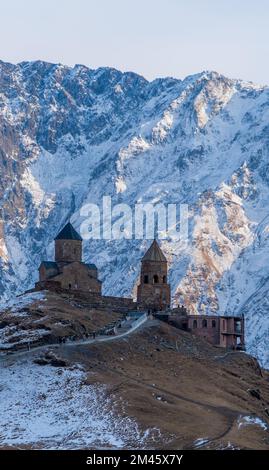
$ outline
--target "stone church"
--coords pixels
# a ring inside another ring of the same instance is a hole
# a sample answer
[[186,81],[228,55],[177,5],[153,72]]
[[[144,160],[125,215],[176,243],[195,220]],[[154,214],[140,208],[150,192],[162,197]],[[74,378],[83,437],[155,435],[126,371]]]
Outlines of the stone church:
[[100,300],[99,302],[122,306],[123,305],[134,311],[134,309],[156,311],[165,310],[169,308],[171,299],[170,286],[167,280],[168,268],[166,259],[156,240],[154,240],[142,259],[141,262],[140,283],[137,289],[137,303],[128,298],[102,296],[102,284],[98,277],[98,272],[97,267],[93,264],[87,264],[82,261],[82,244],[83,240],[79,234],[69,222],[65,226],[54,239],[55,243],[55,261],[42,261],[39,268],[39,280],[34,287],[38,290],[43,289],[60,289],[72,291],[78,291],[94,295],[94,297],[99,296]]
[[97,267],[93,264],[87,264],[82,261],[82,239],[71,224],[72,223],[68,223],[55,238],[55,261],[42,261],[39,268],[39,281],[36,285],[37,288],[43,288],[58,287],[63,289],[76,290],[93,293],[101,295],[101,289],[102,285],[98,277]]
[[106,296],[102,296],[102,284],[98,277],[97,267],[93,264],[87,264],[82,261],[82,238],[69,222],[55,238],[55,261],[42,261],[39,270],[39,281],[35,286],[35,290],[45,289],[70,291],[71,294],[77,291],[85,296],[97,308],[115,309],[124,313],[139,311],[152,313],[160,320],[166,321],[176,327],[190,332],[205,339],[211,344],[225,348],[244,349],[244,317],[239,316],[195,315],[190,315],[184,307],[171,308],[171,293],[168,281],[168,265],[167,260],[155,239],[146,252],[141,261],[140,282],[137,288],[137,302],[130,298]]

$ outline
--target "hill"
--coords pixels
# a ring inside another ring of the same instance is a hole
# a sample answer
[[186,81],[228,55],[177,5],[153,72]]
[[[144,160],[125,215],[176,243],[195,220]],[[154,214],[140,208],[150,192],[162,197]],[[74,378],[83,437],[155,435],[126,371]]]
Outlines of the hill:
[[[43,316],[41,329],[50,328],[50,334],[43,337],[42,343],[50,342],[60,334],[66,334],[66,327],[61,325],[69,318],[68,333],[85,339],[81,342],[75,341],[33,348],[41,342],[32,343],[30,352],[18,342],[12,354],[2,350],[0,361],[1,374],[0,391],[0,410],[1,420],[0,443],[1,448],[151,448],[186,449],[269,449],[269,376],[267,371],[261,369],[256,359],[243,352],[229,352],[210,345],[205,341],[157,320],[149,319],[134,331],[128,331],[121,337],[108,336],[100,341],[85,337],[85,328],[90,329],[111,324],[112,318],[101,312],[87,312],[91,319],[87,319],[86,310],[73,309],[73,318],[68,300],[56,294],[49,296],[46,292],[46,298],[35,298],[28,304],[27,323],[20,323],[31,341],[30,324],[36,329],[36,315]],[[115,313],[115,320],[120,317]]]
[[123,318],[123,314],[109,309],[102,309],[94,308],[84,295],[76,296],[66,293],[60,293],[48,291],[42,291],[25,294],[10,302],[1,313],[0,322],[0,351],[16,351],[45,344],[65,342],[65,340],[84,339],[90,337],[94,334],[100,334],[104,331],[112,328]]

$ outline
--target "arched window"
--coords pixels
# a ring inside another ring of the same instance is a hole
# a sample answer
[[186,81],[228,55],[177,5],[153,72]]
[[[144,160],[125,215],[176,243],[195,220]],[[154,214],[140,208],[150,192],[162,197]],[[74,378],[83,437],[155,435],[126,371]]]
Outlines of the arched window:
[[205,318],[202,322],[202,326],[203,328],[207,328],[207,321]]
[[144,275],[144,283],[147,284],[149,283],[149,279],[148,275]]
[[158,275],[154,275],[153,278],[153,283],[159,283],[159,280]]
[[197,328],[197,320],[193,320],[193,327],[194,329]]
[[216,326],[216,321],[214,320],[212,320],[212,327],[215,328]]
[[163,283],[166,283],[167,281],[167,280],[166,276],[163,276]]
[[70,290],[72,286],[69,282],[69,288]]

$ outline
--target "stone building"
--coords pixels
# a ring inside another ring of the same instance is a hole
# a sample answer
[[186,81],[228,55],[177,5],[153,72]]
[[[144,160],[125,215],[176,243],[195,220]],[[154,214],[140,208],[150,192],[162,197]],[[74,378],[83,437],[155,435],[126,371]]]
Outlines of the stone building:
[[225,348],[244,348],[244,316],[222,316],[200,315],[188,315],[188,330],[198,336],[202,337],[212,344],[218,345]]
[[93,293],[101,295],[101,289],[102,285],[98,277],[97,267],[93,264],[87,264],[82,262],[82,238],[76,231],[72,225],[68,223],[55,238],[55,261],[42,261],[39,270],[39,281],[36,285],[37,288],[52,287],[59,287],[63,289],[76,290]]
[[141,266],[140,283],[137,290],[137,302],[140,308],[143,308],[155,311],[166,310],[170,305],[171,295],[170,290],[170,286],[167,281],[167,261],[156,240],[154,240],[147,252],[145,254],[141,261]]
[[184,306],[170,308],[171,297],[170,286],[167,280],[168,269],[166,258],[155,239],[141,260],[140,282],[137,289],[137,303],[130,298],[103,296],[101,292],[102,285],[98,277],[97,267],[93,264],[87,264],[82,261],[82,238],[69,222],[55,238],[55,261],[42,261],[39,270],[39,280],[36,284],[35,289],[69,290],[71,296],[80,296],[90,302],[93,308],[114,309],[125,313],[138,311],[151,311],[159,319],[169,323],[176,327],[187,331],[206,340],[213,345],[229,349],[244,349],[244,316],[193,315],[189,315]]
[[245,349],[244,338],[244,316],[233,316],[203,315],[189,315],[183,307],[180,308],[176,308],[164,313],[161,315],[157,314],[158,318],[163,320],[178,328],[188,331],[195,335],[205,339],[205,340],[214,345],[229,349]]

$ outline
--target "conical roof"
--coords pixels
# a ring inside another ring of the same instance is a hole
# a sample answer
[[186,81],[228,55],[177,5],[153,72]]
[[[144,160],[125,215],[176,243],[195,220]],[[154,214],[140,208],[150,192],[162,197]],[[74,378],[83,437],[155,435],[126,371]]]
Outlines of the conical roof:
[[74,228],[70,222],[68,222],[65,226],[59,233],[55,238],[55,240],[77,240],[82,241],[82,238]]
[[150,247],[142,259],[142,261],[148,261],[167,262],[166,258],[163,253],[158,244],[156,240],[154,240]]

